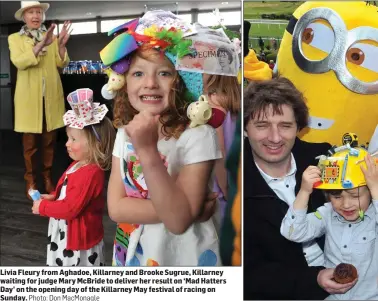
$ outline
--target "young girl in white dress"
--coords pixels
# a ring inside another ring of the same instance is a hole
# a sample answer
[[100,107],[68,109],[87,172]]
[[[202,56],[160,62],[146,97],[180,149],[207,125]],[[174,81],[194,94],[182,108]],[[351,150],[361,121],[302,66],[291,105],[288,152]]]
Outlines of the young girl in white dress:
[[[121,28],[130,30],[117,35],[114,39],[100,54],[105,64],[110,65],[113,70],[123,75],[124,85],[118,89],[114,107],[114,122],[118,129],[113,155],[112,169],[108,190],[108,210],[111,218],[118,223],[114,248],[113,265],[122,266],[221,266],[219,252],[219,230],[220,216],[219,203],[214,215],[205,222],[198,222],[198,218],[204,210],[213,179],[213,168],[216,161],[222,157],[215,129],[211,126],[206,124],[190,128],[186,108],[190,100],[188,95],[200,96],[203,90],[202,73],[192,72],[184,73],[175,69],[175,60],[180,57],[179,51],[185,48],[183,44],[177,49],[175,42],[185,43],[179,36],[180,32],[185,30],[185,26],[173,26],[168,19],[165,23],[169,28],[159,28],[159,24],[145,30],[143,37],[134,20]],[[136,47],[119,46],[118,42],[136,38]],[[128,64],[123,71],[119,68],[125,58]],[[142,18],[148,18],[147,14]]]

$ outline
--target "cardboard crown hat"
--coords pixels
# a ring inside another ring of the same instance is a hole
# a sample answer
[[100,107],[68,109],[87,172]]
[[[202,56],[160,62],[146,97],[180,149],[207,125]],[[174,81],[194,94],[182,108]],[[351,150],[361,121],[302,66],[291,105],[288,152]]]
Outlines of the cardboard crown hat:
[[21,1],[21,8],[18,10],[16,12],[14,16],[15,16],[16,20],[22,21],[22,16],[25,10],[26,10],[33,7],[38,7],[42,9],[45,12],[49,9],[50,5],[51,4],[45,3],[41,3],[38,1]]

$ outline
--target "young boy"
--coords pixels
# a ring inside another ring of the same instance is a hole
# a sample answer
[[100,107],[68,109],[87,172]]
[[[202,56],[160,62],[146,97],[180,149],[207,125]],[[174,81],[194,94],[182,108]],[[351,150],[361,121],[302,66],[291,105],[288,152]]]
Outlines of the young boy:
[[[331,157],[321,156],[318,166],[309,166],[303,174],[301,188],[293,204],[289,209],[281,224],[281,234],[291,241],[300,242],[308,241],[325,234],[326,238],[324,253],[325,261],[324,266],[328,268],[334,268],[341,263],[347,263],[355,266],[358,273],[358,278],[346,285],[349,290],[344,293],[337,293],[331,295],[326,299],[351,300],[378,300],[378,180],[378,171],[376,160],[369,155],[363,148],[352,148],[348,145],[335,149]],[[331,202],[321,207],[314,213],[306,214],[309,197],[314,188],[325,189],[326,198]]]

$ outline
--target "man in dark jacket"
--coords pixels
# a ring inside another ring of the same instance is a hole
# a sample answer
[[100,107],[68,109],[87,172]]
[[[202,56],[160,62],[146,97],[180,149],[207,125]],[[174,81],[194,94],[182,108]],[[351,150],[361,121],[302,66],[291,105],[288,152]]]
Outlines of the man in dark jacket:
[[[280,233],[281,222],[299,190],[303,171],[310,165],[317,165],[316,157],[327,152],[332,146],[327,143],[308,143],[296,138],[297,133],[308,125],[308,109],[301,94],[288,79],[278,78],[267,81],[249,83],[244,94],[244,127],[247,137],[244,142],[244,207],[243,211],[244,221],[244,299],[310,299],[319,300],[327,297],[328,293],[343,292],[344,287],[331,280],[333,269],[325,269],[322,265],[324,261],[323,253],[324,237],[319,240],[303,244],[295,243],[285,239]],[[320,190],[314,190],[309,203],[308,212],[313,212],[326,201]]]

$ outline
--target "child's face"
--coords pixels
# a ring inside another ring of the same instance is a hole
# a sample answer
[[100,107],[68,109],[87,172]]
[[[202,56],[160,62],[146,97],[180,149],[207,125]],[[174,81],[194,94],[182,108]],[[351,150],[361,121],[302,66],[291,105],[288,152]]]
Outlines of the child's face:
[[128,98],[133,108],[140,112],[147,109],[152,115],[157,115],[164,111],[169,105],[169,98],[172,86],[174,80],[175,72],[173,65],[163,56],[155,56],[156,59],[152,61],[144,59],[136,55],[131,64],[128,72],[126,78]]
[[66,130],[67,135],[68,139],[66,143],[67,150],[69,155],[73,160],[78,161],[85,161],[88,157],[88,140],[83,130],[67,127]]
[[371,201],[371,197],[370,192],[366,185],[361,187],[348,190],[343,190],[340,195],[333,195],[329,194],[329,198],[335,211],[345,218],[343,219],[350,221],[356,221],[359,217],[359,208],[365,212],[369,206]]

